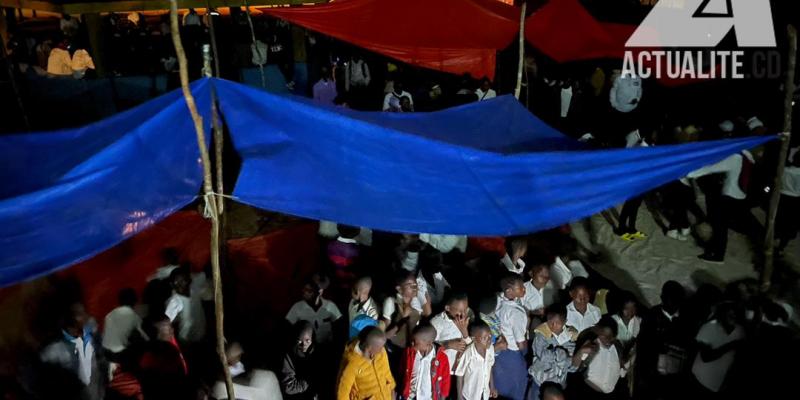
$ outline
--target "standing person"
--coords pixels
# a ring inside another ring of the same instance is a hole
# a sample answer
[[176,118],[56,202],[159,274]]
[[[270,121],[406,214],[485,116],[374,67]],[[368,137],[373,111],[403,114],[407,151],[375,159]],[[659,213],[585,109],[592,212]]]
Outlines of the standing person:
[[740,153],[732,155],[715,164],[701,168],[688,174],[688,178],[698,178],[711,174],[720,173],[724,175],[724,181],[717,207],[709,208],[709,218],[712,228],[712,237],[705,247],[705,252],[697,257],[703,261],[716,264],[723,263],[727,248],[728,234],[731,222],[735,222],[739,230],[755,237],[759,237],[762,227],[752,214],[749,205],[746,200],[749,175],[755,161],[751,153],[746,150]]
[[337,400],[393,400],[395,396],[395,381],[390,370],[387,354],[384,348],[386,337],[384,333],[376,327],[367,327],[360,333],[358,338],[346,346],[342,361],[337,387]]
[[534,329],[534,337],[532,346],[533,356],[532,366],[528,370],[533,379],[531,390],[532,398],[537,399],[542,386],[548,382],[559,383],[562,387],[566,385],[568,373],[576,371],[576,367],[573,363],[573,357],[575,349],[575,341],[578,335],[577,330],[572,327],[566,326],[566,318],[567,314],[566,307],[562,305],[551,305],[546,312],[546,321]]
[[489,328],[491,333],[495,352],[499,352],[507,348],[506,343],[500,328],[500,321],[497,314],[498,296],[496,295],[485,296],[480,302],[479,307],[479,314],[481,321],[485,323]]
[[[43,393],[53,390],[64,390],[68,388],[75,388],[79,398],[93,400],[103,399],[104,391],[104,376],[101,372],[95,348],[95,341],[94,334],[88,323],[89,317],[82,303],[72,303],[62,318],[60,338],[46,346],[40,353],[40,359],[48,369],[48,382],[42,386]],[[55,392],[53,398],[70,395],[61,391],[57,397]],[[56,378],[64,378],[63,382]]]
[[678,391],[683,375],[686,371],[688,342],[683,327],[684,322],[679,314],[685,299],[685,289],[677,281],[666,281],[662,287],[661,294],[661,304],[654,307],[643,317],[640,332],[638,336],[638,350],[635,375],[637,375],[635,393],[643,399],[674,399],[681,398],[683,394]]
[[451,387],[451,366],[445,353],[444,348],[434,343],[437,332],[433,326],[426,324],[422,324],[415,327],[412,336],[411,345],[406,349],[404,359],[404,372],[403,389],[399,397],[403,399],[428,400],[443,400],[448,398]]
[[414,301],[418,299],[418,287],[415,273],[402,270],[397,280],[396,295],[392,297],[388,297],[384,302],[381,315],[380,328],[385,331],[388,340],[387,347],[392,368],[397,369],[400,365],[404,349],[409,345],[413,328],[418,324],[421,318],[421,313],[414,305]]
[[371,81],[371,77],[369,67],[368,65],[361,56],[351,57],[350,62],[345,64],[345,75],[346,79],[345,84],[345,89],[348,91],[362,93],[369,85]]
[[295,339],[286,353],[283,360],[280,385],[285,400],[316,400],[319,395],[319,388],[317,382],[319,363],[314,344],[314,329],[312,324],[306,321],[300,321],[294,325]]
[[469,325],[469,334],[472,340],[459,360],[454,374],[457,378],[457,400],[486,400],[499,397],[492,376],[492,370],[495,360],[495,353],[492,344],[492,335],[489,326],[481,321],[476,321]]
[[621,346],[616,339],[617,331],[617,323],[609,316],[604,316],[596,326],[589,330],[579,338],[579,344],[583,350],[585,344],[589,344],[593,349],[582,363],[586,367],[583,379],[577,382],[574,393],[578,394],[575,398],[588,400],[599,399],[627,399],[625,387],[618,384],[626,372],[623,368],[624,361]]
[[499,396],[513,400],[524,400],[527,387],[527,368],[525,358],[528,348],[527,336],[528,330],[528,321],[527,312],[519,303],[519,299],[523,298],[525,294],[524,282],[519,274],[509,273],[499,281],[502,292],[498,301],[498,307],[497,314],[500,320],[501,331],[507,342],[507,349],[498,353],[493,371],[494,380]]
[[477,95],[478,101],[482,101],[491,99],[497,96],[496,92],[491,87],[491,82],[488,78],[484,77],[480,82],[480,86],[475,92],[476,97]]
[[146,399],[161,399],[166,400],[184,398],[189,391],[188,368],[184,357],[175,335],[175,330],[167,315],[150,315],[143,323],[143,327],[150,340],[146,345],[144,351],[139,360],[139,375],[143,392]]
[[575,278],[572,282],[569,293],[572,300],[567,306],[567,325],[573,327],[580,333],[588,329],[597,324],[602,315],[601,310],[590,302],[591,298],[588,286],[588,280],[584,278]]
[[420,292],[427,301],[429,298],[431,308],[439,307],[445,299],[446,294],[450,288],[450,284],[442,273],[443,256],[440,252],[432,247],[427,247],[419,254],[418,263],[418,267],[419,271],[417,281]]
[[323,67],[321,71],[321,77],[319,81],[313,85],[312,90],[314,100],[326,105],[334,105],[334,101],[338,95],[335,82],[331,71],[329,67]]
[[639,334],[642,320],[638,315],[638,306],[636,300],[631,293],[626,291],[621,293],[618,304],[619,308],[616,313],[611,316],[618,323],[618,331],[617,338],[626,349],[634,343]]
[[431,319],[431,325],[435,328],[436,334],[435,341],[440,345],[444,347],[451,369],[451,374],[455,371],[456,363],[465,350],[467,345],[471,342],[470,336],[468,330],[469,322],[469,317],[468,296],[464,293],[452,293],[445,306],[445,310]]
[[167,301],[164,313],[175,326],[177,337],[182,344],[188,344],[192,345],[202,342],[205,336],[206,330],[206,324],[205,315],[200,300],[197,296],[191,297],[191,290],[192,278],[187,267],[180,267],[172,270],[169,279],[173,290],[173,294]]
[[355,318],[359,315],[365,315],[375,320],[377,320],[379,316],[376,304],[370,294],[372,287],[372,279],[369,277],[362,277],[357,280],[353,286],[352,292],[352,296],[348,311],[349,322],[352,323]]
[[776,219],[776,235],[779,240],[777,249],[780,254],[785,250],[789,242],[795,238],[800,230],[800,154],[795,153],[788,162],[783,175],[780,201]]
[[532,328],[539,325],[544,317],[545,301],[545,288],[550,280],[550,266],[542,262],[538,262],[526,267],[524,275],[530,279],[525,282],[525,296],[521,299],[521,303],[528,314],[530,319]]
[[[619,220],[619,224],[614,231],[621,238],[626,241],[646,239],[647,235],[640,231],[636,227],[636,222],[638,215],[638,211],[643,201],[644,194],[628,199],[624,204],[620,213]],[[649,145],[640,134],[637,128],[626,136],[626,148],[650,147]]]
[[295,324],[299,321],[308,321],[313,325],[318,343],[322,345],[326,345],[334,341],[334,332],[333,327],[334,323],[340,319],[342,315],[337,306],[332,302],[322,297],[324,292],[321,284],[324,280],[322,278],[312,279],[307,282],[303,288],[302,299],[292,306],[286,316],[286,320],[291,324]]
[[526,237],[512,237],[506,239],[506,253],[501,260],[501,264],[509,271],[518,274],[522,274],[526,265],[525,261],[522,258],[526,256],[528,248],[528,243]]
[[108,313],[104,319],[102,345],[105,350],[112,354],[117,354],[125,350],[128,346],[132,335],[136,332],[141,332],[141,325],[142,319],[133,308],[137,302],[136,292],[131,288],[125,288],[120,291],[118,295],[119,306]]
[[742,344],[745,338],[744,328],[739,324],[734,303],[723,303],[718,305],[715,311],[715,318],[702,326],[696,337],[698,352],[691,370],[694,378],[695,395],[707,399],[720,398],[718,394],[723,387],[728,371],[733,363],[736,351]]
[[183,21],[183,26],[187,27],[190,26],[196,26],[198,27],[202,25],[201,19],[194,8],[190,8],[184,16]]
[[402,111],[402,101],[401,101],[403,97],[408,97],[408,102],[413,109],[413,98],[411,94],[403,90],[403,84],[399,81],[395,81],[393,87],[392,91],[386,94],[384,98],[383,104],[382,111],[391,111],[395,112]]
[[[274,395],[282,390],[274,373],[270,371],[258,369],[247,370],[241,360],[244,352],[240,344],[236,342],[232,342],[226,346],[227,368],[233,380],[234,391],[236,395],[236,400],[269,400],[274,399]],[[227,391],[223,376],[213,385],[211,393],[215,399],[223,399],[227,397]]]

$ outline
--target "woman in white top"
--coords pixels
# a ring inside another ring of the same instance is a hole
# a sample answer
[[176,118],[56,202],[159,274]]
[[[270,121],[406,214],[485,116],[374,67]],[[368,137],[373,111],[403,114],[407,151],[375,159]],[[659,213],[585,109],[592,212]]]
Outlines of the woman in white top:
[[795,152],[788,162],[783,175],[780,201],[776,223],[776,235],[779,240],[778,251],[783,253],[789,242],[795,238],[800,230],[800,153]]

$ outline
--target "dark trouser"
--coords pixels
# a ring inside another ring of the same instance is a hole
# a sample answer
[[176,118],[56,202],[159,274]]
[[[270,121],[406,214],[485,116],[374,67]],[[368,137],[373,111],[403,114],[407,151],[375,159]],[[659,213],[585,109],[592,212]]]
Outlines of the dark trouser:
[[501,398],[511,400],[524,400],[526,394],[528,383],[528,377],[527,366],[523,352],[510,350],[505,350],[497,354],[492,372],[495,385]]
[[666,187],[664,193],[666,197],[667,205],[671,208],[669,230],[686,229],[690,227],[690,222],[688,217],[688,213],[693,213],[697,221],[702,221],[705,217],[701,208],[696,204],[694,190],[689,186],[685,185],[678,181],[676,181]]
[[605,393],[597,391],[587,384],[584,379],[574,379],[568,387],[569,395],[569,399],[590,400],[626,400],[630,397],[627,390],[627,382],[625,379],[621,378],[617,383],[613,392],[611,393]]
[[800,197],[787,196],[782,194],[781,196],[776,218],[776,235],[780,241],[779,249],[785,248],[791,240],[796,237],[800,228]]
[[640,196],[627,200],[624,204],[621,211],[619,219],[619,225],[617,231],[618,234],[629,233],[634,233],[637,231],[636,226],[636,220],[638,215],[638,211],[644,198]]
[[713,232],[712,237],[707,246],[706,251],[716,256],[724,258],[727,249],[728,233],[730,227],[742,233],[755,238],[761,238],[762,227],[758,221],[752,214],[749,206],[746,200],[739,200],[726,196],[721,196],[716,204],[716,209],[709,211],[709,216]]

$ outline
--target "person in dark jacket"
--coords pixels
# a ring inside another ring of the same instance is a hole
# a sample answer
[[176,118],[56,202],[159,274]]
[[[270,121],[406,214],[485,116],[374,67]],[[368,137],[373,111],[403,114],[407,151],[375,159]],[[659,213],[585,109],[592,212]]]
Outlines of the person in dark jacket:
[[318,396],[318,386],[315,378],[320,372],[314,370],[318,361],[315,351],[313,326],[308,321],[300,321],[294,325],[296,336],[292,346],[284,357],[280,380],[281,390],[286,400],[316,400]]

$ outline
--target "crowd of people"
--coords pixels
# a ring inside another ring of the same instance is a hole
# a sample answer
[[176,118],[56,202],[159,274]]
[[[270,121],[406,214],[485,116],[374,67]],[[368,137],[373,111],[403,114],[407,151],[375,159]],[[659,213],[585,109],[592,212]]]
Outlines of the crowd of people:
[[[288,309],[280,328],[259,340],[268,340],[278,363],[246,357],[247,344],[232,339],[237,333],[227,332],[227,366],[238,399],[437,400],[633,399],[722,398],[738,393],[780,393],[793,383],[781,359],[795,355],[796,333],[789,329],[793,308],[760,295],[757,282],[748,280],[732,283],[723,290],[707,284],[692,293],[674,280],[663,284],[660,305],[647,309],[631,294],[599,276],[578,258],[580,253],[568,231],[563,229],[531,236],[506,238],[502,251],[492,250],[498,243],[459,236],[392,234],[324,222],[319,223],[320,258],[317,270],[307,278],[297,302]],[[135,291],[126,288],[119,293],[119,306],[106,315],[100,328],[79,302],[64,302],[60,333],[40,351],[38,375],[27,379],[30,398],[139,399],[175,399],[228,398],[221,368],[214,352],[213,305],[208,271],[192,272],[173,248],[164,250],[164,265],[149,277],[140,305]],[[763,377],[770,385],[752,385]]]
[[[121,291],[118,306],[98,325],[79,302],[65,302],[59,331],[41,351],[37,371],[24,379],[20,393],[34,398],[149,399],[226,398],[223,367],[232,374],[237,399],[442,400],[676,399],[682,397],[710,399],[743,394],[764,397],[769,393],[783,393],[792,383],[785,361],[796,357],[796,337],[790,326],[792,307],[760,295],[756,281],[730,283],[724,290],[706,284],[692,293],[674,280],[662,285],[661,304],[648,309],[634,296],[594,273],[567,232],[548,232],[545,247],[533,237],[506,238],[501,252],[488,251],[462,236],[391,234],[320,222],[320,268],[306,282],[280,329],[263,338],[279,356],[277,364],[246,356],[249,343],[227,339],[227,365],[221,366],[214,352],[213,307],[208,271],[192,273],[173,249],[164,252],[164,265],[151,277],[139,303],[136,291]],[[624,76],[612,68],[593,68],[586,73],[551,79],[530,57],[526,60],[526,91],[536,115],[593,148],[653,146],[769,133],[760,118],[744,110],[705,118],[673,117],[648,106],[648,87],[640,78]],[[703,249],[700,260],[719,264],[725,259],[729,228],[746,234],[759,243],[764,228],[751,211],[762,204],[775,155],[770,147],[740,152],[647,194],[626,201],[620,213],[604,212],[621,241],[642,241],[649,236],[636,227],[638,211],[644,201],[656,201],[666,237],[685,242],[697,235]],[[454,77],[420,72],[399,63],[382,60],[306,32],[310,84],[308,95],[322,104],[387,112],[427,112],[498,96],[490,78]],[[108,69],[117,75],[176,71],[166,18],[155,26],[137,14],[107,16]],[[254,18],[255,43],[245,14],[231,13],[231,24],[218,24],[220,38],[233,37],[235,46],[221,46],[223,75],[237,68],[277,63],[290,91],[295,87],[291,29],[284,21]],[[85,27],[64,15],[58,39],[17,40],[17,60],[75,77],[91,76],[92,61],[79,44]],[[800,229],[800,161],[796,148],[789,154],[777,227],[778,250],[784,250]],[[207,40],[207,17],[190,10],[181,21],[191,65],[201,64],[199,46]],[[697,228],[705,223],[712,228],[708,239]],[[697,193],[703,193],[705,208],[698,205]]]

